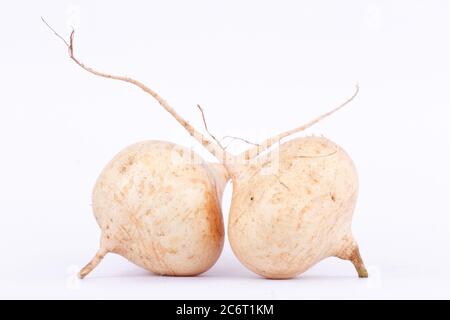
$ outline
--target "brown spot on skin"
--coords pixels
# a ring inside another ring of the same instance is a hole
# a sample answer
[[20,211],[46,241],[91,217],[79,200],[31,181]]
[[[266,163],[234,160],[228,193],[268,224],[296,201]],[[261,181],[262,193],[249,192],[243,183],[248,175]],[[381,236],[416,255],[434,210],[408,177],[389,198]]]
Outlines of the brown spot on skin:
[[280,203],[283,199],[283,198],[281,193],[277,193],[273,195],[271,199],[271,203],[276,204]]
[[250,200],[253,201],[254,199],[253,195],[252,197],[251,195]]
[[141,180],[138,187],[138,192],[141,197],[143,195],[146,188],[146,180],[145,178]]
[[198,184],[202,185],[203,189],[204,190],[208,190],[208,182],[203,179],[193,178],[189,179],[189,181],[193,184]]
[[[113,196],[114,199],[119,205],[123,204],[122,197],[118,195],[117,195],[115,192]],[[112,223],[112,219],[110,219],[111,221]]]
[[130,155],[127,160],[121,167],[119,171],[121,174],[125,174],[129,168],[131,166],[132,166],[135,160],[135,156],[134,155]]
[[331,199],[334,203],[336,201],[336,197],[333,193],[331,196]]
[[300,212],[300,215],[303,216],[305,212],[309,210],[311,208],[309,207],[311,206],[307,205],[303,207]]
[[132,177],[128,182],[126,186],[125,185],[121,191],[120,190],[120,195],[122,199],[124,199],[126,198],[129,191],[133,186],[134,184],[134,178]]
[[315,177],[313,172],[310,172],[308,175],[312,182],[314,183],[318,183],[320,181]]

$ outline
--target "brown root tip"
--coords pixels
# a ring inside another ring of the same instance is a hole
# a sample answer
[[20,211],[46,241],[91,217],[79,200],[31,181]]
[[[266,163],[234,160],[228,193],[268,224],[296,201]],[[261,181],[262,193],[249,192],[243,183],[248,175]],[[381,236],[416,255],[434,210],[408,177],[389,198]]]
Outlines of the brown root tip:
[[369,274],[368,276],[368,272],[364,267],[360,269],[357,269],[359,279],[360,278],[368,278]]
[[353,264],[358,274],[359,279],[360,278],[367,278],[368,276],[368,272],[365,266],[359,251],[359,248],[356,246],[353,250],[349,258],[349,259]]
[[108,252],[104,249],[100,248],[99,250],[94,257],[86,266],[82,268],[78,274],[78,277],[81,279],[85,278],[91,271],[97,267],[97,266]]

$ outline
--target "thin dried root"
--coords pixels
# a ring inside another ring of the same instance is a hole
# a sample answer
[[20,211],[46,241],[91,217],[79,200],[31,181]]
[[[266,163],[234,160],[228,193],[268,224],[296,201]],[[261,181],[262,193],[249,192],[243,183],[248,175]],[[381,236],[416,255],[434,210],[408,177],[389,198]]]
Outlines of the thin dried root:
[[108,252],[108,251],[102,248],[100,248],[94,257],[86,266],[82,268],[78,275],[80,279],[82,279],[89,274],[92,270],[96,268],[99,263],[101,262],[104,257]]
[[259,145],[246,151],[241,154],[244,158],[248,160],[256,157],[263,152],[268,149],[275,144],[280,142],[282,139],[294,134],[305,130],[311,127],[317,123],[333,114],[347,105],[356,97],[359,91],[359,86],[360,85],[356,84],[355,91],[352,96],[345,101],[337,107],[319,116],[307,123],[301,126],[281,133],[273,137],[267,139]]
[[348,260],[350,260],[353,264],[358,274],[359,278],[367,278],[368,276],[368,272],[365,266],[360,253],[357,245],[353,250]]
[[222,162],[224,163],[229,159],[233,159],[233,156],[225,151],[221,146],[217,144],[217,141],[213,141],[199,132],[182,117],[171,107],[167,101],[162,98],[159,94],[139,81],[126,76],[114,75],[99,71],[86,65],[77,58],[75,54],[74,45],[75,29],[70,34],[69,41],[66,40],[49,25],[44,18],[40,17],[43,22],[57,37],[63,41],[68,50],[69,56],[79,67],[96,76],[128,83],[138,87],[151,96],[179,123],[183,126],[188,133],[208,150],[213,155]]
[[203,108],[198,104],[197,103],[197,108],[200,110],[204,127],[206,131],[209,135],[217,144],[221,149],[225,151],[225,149],[222,145],[220,141],[209,131],[205,115]]
[[243,138],[238,137],[234,136],[227,135],[222,138],[221,141],[224,141],[226,139],[232,139],[232,141],[225,146],[225,149],[227,149],[234,141],[239,140],[248,144],[255,146],[261,146],[257,143],[255,143]]

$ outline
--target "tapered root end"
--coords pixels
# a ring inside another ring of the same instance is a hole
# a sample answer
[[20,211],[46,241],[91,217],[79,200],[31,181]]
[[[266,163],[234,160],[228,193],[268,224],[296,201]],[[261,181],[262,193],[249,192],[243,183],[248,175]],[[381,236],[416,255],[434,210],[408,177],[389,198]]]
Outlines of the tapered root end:
[[368,272],[365,266],[358,248],[357,245],[353,250],[349,258],[349,259],[353,264],[358,274],[359,279],[360,278],[367,278],[368,276]]
[[94,257],[86,266],[82,268],[78,274],[78,277],[81,279],[85,278],[91,271],[97,267],[97,266],[108,252],[106,250],[102,249],[100,249]]

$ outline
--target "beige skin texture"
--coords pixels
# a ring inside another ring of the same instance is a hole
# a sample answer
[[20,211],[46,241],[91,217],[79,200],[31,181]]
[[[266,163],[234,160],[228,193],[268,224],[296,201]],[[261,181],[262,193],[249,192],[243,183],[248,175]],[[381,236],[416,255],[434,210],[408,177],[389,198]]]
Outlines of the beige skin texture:
[[[106,252],[116,252],[148,270],[162,274],[194,275],[206,270],[217,260],[223,238],[219,199],[227,178],[232,178],[233,191],[228,230],[231,246],[238,259],[251,270],[264,277],[276,279],[291,278],[304,272],[324,258],[333,256],[352,261],[360,278],[368,276],[356,242],[352,236],[351,223],[358,192],[358,182],[356,170],[351,159],[339,146],[324,138],[298,138],[282,144],[279,148],[270,148],[285,138],[304,130],[334,113],[352,101],[359,91],[358,85],[353,96],[337,107],[304,125],[279,134],[237,156],[230,154],[209,131],[201,108],[205,128],[211,138],[203,135],[178,114],[159,94],[135,79],[101,72],[85,65],[74,55],[74,30],[68,42],[43,21],[67,46],[69,57],[79,66],[93,75],[132,84],[150,95],[195,139],[224,165],[186,165],[186,171],[162,161],[167,155],[162,156],[136,159],[126,173],[126,178],[121,173],[122,167],[127,164],[134,147],[121,153],[109,164],[100,177],[94,192],[94,211],[103,232],[100,252],[80,273],[82,277],[98,263]],[[161,185],[141,186],[154,178],[165,182]],[[169,190],[177,200],[173,203],[167,199]],[[159,148],[166,150],[164,142]],[[194,190],[186,191],[192,185]]]
[[331,141],[324,138],[307,137],[295,139],[283,144],[254,163],[236,167],[233,176],[233,190],[232,203],[229,215],[228,235],[231,246],[236,256],[247,268],[264,277],[276,279],[290,278],[302,273],[324,258],[334,256],[353,261],[361,277],[367,276],[367,272],[359,266],[360,261],[356,258],[358,247],[353,239],[351,231],[351,223],[358,192],[358,177],[353,163],[345,151]]
[[160,275],[185,276],[197,275],[206,271],[214,265],[222,250],[224,238],[224,229],[220,204],[224,186],[227,180],[227,173],[222,165],[205,163],[198,155],[183,147],[162,141],[146,141],[131,145],[122,151],[104,168],[95,185],[92,198],[92,205],[95,217],[101,229],[101,243],[99,251],[92,261],[79,273],[81,277],[86,276],[108,252],[119,254],[140,267]]

